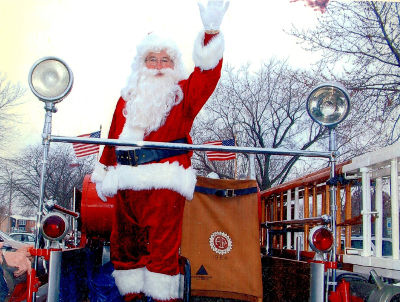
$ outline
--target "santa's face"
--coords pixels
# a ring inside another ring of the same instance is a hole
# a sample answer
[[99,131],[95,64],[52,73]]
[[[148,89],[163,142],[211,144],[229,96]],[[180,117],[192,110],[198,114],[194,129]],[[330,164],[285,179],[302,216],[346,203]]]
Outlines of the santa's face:
[[159,52],[150,52],[146,57],[145,64],[137,75],[136,86],[132,93],[127,95],[125,108],[123,113],[126,118],[126,123],[119,138],[126,140],[142,140],[149,133],[156,130],[163,125],[171,109],[182,100],[183,94],[178,82],[177,72],[173,62],[165,51]]
[[173,69],[174,69],[174,63],[165,50],[163,50],[159,52],[149,52],[149,53],[146,57],[145,62],[145,66],[149,69],[157,69],[159,72],[155,75],[158,76],[162,76],[163,74],[164,73],[159,70],[168,68]]

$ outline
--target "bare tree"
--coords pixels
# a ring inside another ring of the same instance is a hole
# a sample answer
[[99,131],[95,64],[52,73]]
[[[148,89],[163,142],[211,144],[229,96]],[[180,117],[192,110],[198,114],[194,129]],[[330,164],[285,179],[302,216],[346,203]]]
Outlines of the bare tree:
[[[270,61],[261,66],[259,70],[253,73],[249,71],[249,65],[238,70],[228,68],[221,79],[219,85],[197,120],[193,128],[193,135],[199,143],[209,140],[225,139],[235,136],[238,145],[267,148],[308,149],[327,133],[327,129],[312,122],[306,112],[305,102],[310,89],[323,79],[318,79],[317,74],[292,69],[283,61],[271,59]],[[299,158],[264,155],[256,155],[256,171],[259,188],[265,189],[284,181]],[[209,162],[204,153],[198,152],[193,160],[194,166],[204,174],[214,171],[222,177],[233,177],[233,170],[234,162]],[[246,173],[247,165],[246,155],[240,155],[238,159],[238,175]]]
[[19,85],[15,85],[8,81],[7,82],[7,77],[0,72],[0,149],[4,148],[6,144],[6,140],[12,132],[12,124],[17,121],[15,119],[15,114],[11,111],[14,107],[20,104],[21,98],[26,91]]
[[[77,160],[69,144],[52,144],[50,148],[47,169],[45,176],[46,185],[45,190],[45,199],[54,198],[59,205],[70,208],[70,202],[73,192],[74,187],[81,188],[84,176],[91,173],[94,160],[93,156],[82,158]],[[29,147],[18,156],[8,161],[13,172],[12,184],[16,199],[22,208],[36,209],[39,198],[40,178],[42,163],[42,146],[38,145]],[[10,180],[4,177],[3,181],[10,182]]]
[[379,1],[331,1],[325,13],[319,17],[318,24],[314,29],[300,30],[293,28],[289,33],[298,38],[306,50],[314,52],[321,52],[324,63],[333,73],[332,77],[340,78],[358,99],[358,104],[366,103],[370,106],[364,106],[365,111],[375,122],[374,129],[380,140],[375,136],[375,144],[390,144],[400,139],[400,87],[400,18],[399,13],[400,3]]
[[13,185],[13,171],[7,165],[5,161],[1,161],[0,165],[1,169],[0,178],[0,186],[3,190],[0,190],[0,224],[7,218],[11,215],[12,208],[12,201],[15,196],[15,191]]

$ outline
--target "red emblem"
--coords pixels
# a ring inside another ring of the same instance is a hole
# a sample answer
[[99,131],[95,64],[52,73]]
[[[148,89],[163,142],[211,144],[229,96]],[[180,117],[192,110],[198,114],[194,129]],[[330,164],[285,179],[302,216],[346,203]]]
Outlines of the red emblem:
[[218,231],[213,233],[212,233],[209,239],[209,243],[212,250],[216,253],[222,255],[226,254],[230,252],[232,248],[232,241],[229,235],[223,232]]

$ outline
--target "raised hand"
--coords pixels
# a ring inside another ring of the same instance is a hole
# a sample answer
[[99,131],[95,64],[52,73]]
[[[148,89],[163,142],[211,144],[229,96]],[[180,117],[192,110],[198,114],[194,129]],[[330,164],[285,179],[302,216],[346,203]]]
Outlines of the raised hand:
[[229,6],[229,1],[219,0],[209,0],[205,8],[202,3],[198,2],[201,18],[205,30],[219,30],[222,22],[223,17]]

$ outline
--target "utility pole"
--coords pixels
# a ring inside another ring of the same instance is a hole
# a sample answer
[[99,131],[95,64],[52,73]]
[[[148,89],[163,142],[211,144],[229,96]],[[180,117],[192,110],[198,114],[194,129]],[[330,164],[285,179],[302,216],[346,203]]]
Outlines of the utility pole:
[[10,194],[9,197],[8,214],[8,233],[11,233],[11,206],[12,202],[13,184],[13,172],[11,172],[10,177],[10,185],[9,190]]

